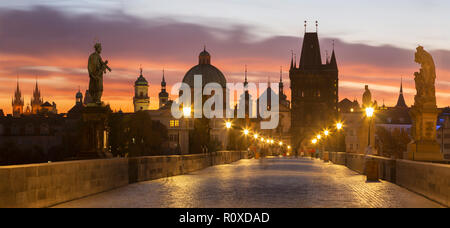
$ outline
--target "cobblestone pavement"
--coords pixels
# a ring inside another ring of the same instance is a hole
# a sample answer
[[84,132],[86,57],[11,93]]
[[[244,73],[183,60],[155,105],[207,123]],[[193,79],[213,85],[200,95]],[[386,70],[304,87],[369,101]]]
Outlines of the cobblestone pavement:
[[118,189],[62,204],[56,207],[202,207],[246,208],[251,207],[293,207],[297,208],[314,207],[440,207],[440,205],[396,185],[385,181],[366,184],[365,177],[350,170],[344,166],[336,165],[318,160],[302,159],[272,158],[260,160],[242,160],[232,164],[212,167],[186,175],[178,176],[133,184]]

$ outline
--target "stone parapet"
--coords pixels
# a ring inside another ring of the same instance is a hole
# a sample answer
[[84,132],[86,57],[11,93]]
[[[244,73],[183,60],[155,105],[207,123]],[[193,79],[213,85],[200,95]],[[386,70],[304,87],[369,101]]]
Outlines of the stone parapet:
[[88,160],[12,166],[6,166],[0,167],[0,208],[23,207],[46,207],[121,187],[133,183],[184,174],[203,169],[212,165],[228,164],[249,157],[248,152],[232,151],[223,151],[207,154],[142,157]]

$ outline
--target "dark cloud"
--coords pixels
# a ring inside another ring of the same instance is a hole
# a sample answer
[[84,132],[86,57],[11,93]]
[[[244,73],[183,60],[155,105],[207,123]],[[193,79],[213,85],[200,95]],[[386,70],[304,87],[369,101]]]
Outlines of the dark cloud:
[[[138,73],[137,69],[140,64],[146,62],[159,63],[159,66],[147,66],[145,73],[148,80],[155,86],[160,85],[161,71],[156,69],[162,66],[166,66],[166,78],[169,84],[178,82],[189,68],[197,63],[197,56],[205,44],[212,55],[212,63],[221,63],[217,66],[233,81],[237,81],[242,73],[244,64],[249,64],[249,77],[265,81],[270,74],[275,79],[280,65],[287,67],[290,61],[290,50],[300,53],[302,39],[298,37],[284,36],[274,36],[263,39],[252,34],[255,28],[245,25],[234,25],[224,28],[180,22],[169,18],[146,19],[125,15],[119,12],[99,17],[90,14],[80,15],[67,15],[54,9],[42,7],[38,7],[28,10],[0,10],[0,56],[8,57],[0,60],[2,78],[11,77],[11,84],[2,88],[9,98],[18,69],[22,74],[35,75],[43,79],[58,76],[66,78],[71,84],[54,86],[52,91],[69,93],[67,88],[78,88],[78,84],[87,85],[86,66],[87,56],[92,52],[94,41],[97,37],[104,46],[104,57],[108,59],[113,67],[113,74],[104,81],[110,90],[106,93],[111,96],[128,93],[132,96],[132,84]],[[361,43],[349,43],[332,37],[321,37],[321,45],[323,58],[327,49],[331,56],[332,40],[335,40],[335,48],[341,73],[341,79],[358,82],[366,81],[381,84],[389,84],[397,86],[399,78],[392,78],[397,72],[408,71],[398,74],[407,74],[411,77],[413,70],[419,67],[413,62],[415,47],[408,50],[391,46],[373,46]],[[439,71],[450,71],[450,50],[432,50]],[[39,66],[51,66],[48,68],[20,68],[24,66],[34,66],[36,59],[41,59]],[[439,81],[450,81],[450,75],[438,75]],[[366,73],[376,68],[380,76]],[[353,69],[347,74],[345,69],[358,66],[357,70]],[[355,92],[350,88],[346,88],[346,95]],[[412,86],[414,81],[410,78],[405,82]],[[58,63],[52,62],[56,59],[61,59]],[[447,89],[447,85],[438,88]],[[66,64],[73,61],[77,64]],[[151,93],[157,94],[157,89]],[[50,67],[57,67],[56,71]],[[386,68],[386,74],[382,73]]]
[[[173,21],[168,19],[144,19],[132,17],[118,13],[109,16],[97,17],[90,15],[68,16],[51,8],[38,7],[31,10],[6,10],[0,11],[0,52],[38,56],[59,55],[62,59],[66,55],[78,55],[83,56],[91,52],[93,43],[96,37],[103,43],[106,54],[111,58],[123,58],[161,60],[176,60],[181,62],[192,61],[204,44],[213,50],[213,54],[222,58],[236,58],[251,61],[266,59],[276,59],[280,61],[288,61],[290,56],[289,50],[293,49],[300,52],[301,38],[277,36],[262,40],[255,41],[255,37],[251,34],[252,28],[247,26],[237,25],[227,29],[210,27]],[[339,62],[343,64],[365,64],[383,67],[414,67],[413,59],[414,47],[409,50],[388,46],[375,47],[364,44],[355,44],[343,42],[336,38],[336,48]],[[439,50],[434,52],[438,66],[450,70],[450,51]],[[322,54],[327,49],[331,52],[332,38],[322,38]]]

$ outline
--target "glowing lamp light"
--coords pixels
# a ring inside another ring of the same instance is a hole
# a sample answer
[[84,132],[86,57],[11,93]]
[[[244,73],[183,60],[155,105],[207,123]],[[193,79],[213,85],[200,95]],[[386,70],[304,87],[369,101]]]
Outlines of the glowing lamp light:
[[270,143],[273,144],[274,142],[273,138],[271,141],[270,139]]
[[243,130],[244,135],[248,135],[249,134],[249,130],[248,129],[244,129],[244,132]]
[[191,116],[191,110],[192,112],[191,107],[183,107],[183,113],[184,117],[188,118],[189,117]]
[[279,144],[281,147],[283,144],[283,142],[280,141]]
[[231,129],[232,125],[232,123],[230,122],[226,122],[225,125],[227,129]]
[[320,135],[321,134],[317,135],[317,139],[319,140],[323,137]]
[[263,138],[261,138],[261,142],[265,142],[265,139]]
[[254,134],[254,138],[257,139],[258,139],[259,135],[258,137],[258,134]]
[[370,118],[373,117],[374,113],[374,108],[370,107],[368,107],[364,110],[366,111],[366,116]]
[[327,130],[325,130],[324,133],[325,136],[328,136],[329,135],[329,131]]
[[336,126],[337,130],[341,130],[343,128],[343,124],[339,122],[339,123],[336,124]]
[[291,146],[290,145],[286,148],[291,149]]
[[313,139],[311,142],[314,144],[317,144],[318,140],[317,139]]

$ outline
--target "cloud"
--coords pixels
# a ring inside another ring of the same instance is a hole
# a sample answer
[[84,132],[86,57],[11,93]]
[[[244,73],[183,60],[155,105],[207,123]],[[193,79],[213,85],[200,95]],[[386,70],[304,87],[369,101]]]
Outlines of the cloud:
[[[0,87],[0,108],[8,109],[18,74],[25,94],[30,96],[36,76],[42,86],[44,96],[53,98],[61,106],[60,111],[67,111],[73,104],[73,98],[79,84],[83,90],[87,87],[88,80],[86,67],[88,55],[93,51],[94,40],[98,39],[103,45],[103,57],[109,60],[113,72],[105,78],[105,99],[113,105],[131,103],[133,92],[133,83],[138,75],[138,67],[142,64],[145,75],[152,85],[150,93],[151,97],[157,97],[162,68],[166,68],[166,79],[170,85],[180,81],[189,68],[196,64],[198,54],[205,44],[212,57],[212,63],[221,69],[230,81],[238,81],[243,72],[244,65],[248,64],[250,80],[267,82],[267,78],[278,79],[279,66],[283,66],[285,80],[288,84],[287,70],[290,62],[290,50],[300,53],[302,40],[298,37],[282,36],[275,36],[263,39],[256,36],[251,32],[259,28],[241,24],[224,27],[207,26],[180,22],[171,18],[144,19],[130,16],[118,12],[97,17],[92,14],[68,15],[54,9],[42,7],[37,7],[26,10],[0,9],[0,72],[3,83]],[[351,82],[343,85],[374,84],[374,88],[385,88],[398,87],[400,76],[405,77],[406,87],[413,89],[414,83],[411,74],[420,67],[413,62],[414,47],[408,50],[390,46],[372,46],[361,43],[347,43],[335,38],[322,37],[321,42],[323,58],[327,49],[330,55],[332,48],[332,40],[335,40],[335,47],[342,81]],[[432,50],[438,69],[438,78],[443,84],[440,94],[450,94],[450,50]],[[360,97],[354,87],[344,86],[341,90],[341,96]],[[393,94],[379,93],[393,103]]]

